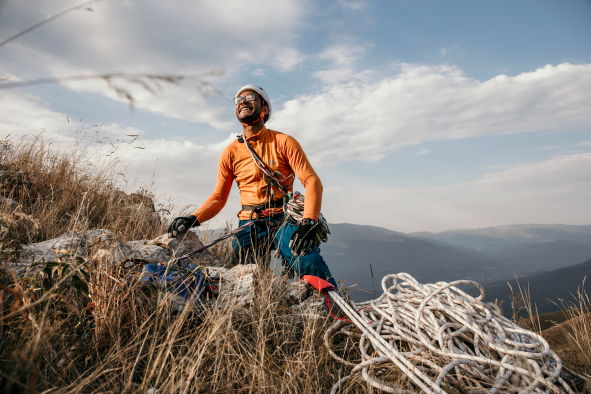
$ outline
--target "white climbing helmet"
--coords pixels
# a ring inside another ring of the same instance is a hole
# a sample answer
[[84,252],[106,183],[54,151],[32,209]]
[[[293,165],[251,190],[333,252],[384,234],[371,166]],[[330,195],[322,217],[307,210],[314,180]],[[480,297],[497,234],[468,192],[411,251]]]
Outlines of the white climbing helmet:
[[239,97],[237,96],[244,91],[249,90],[253,91],[259,94],[267,104],[269,108],[269,110],[268,114],[265,118],[264,120],[265,122],[269,120],[271,116],[272,111],[272,107],[270,99],[266,91],[261,87],[257,85],[249,84],[242,86],[237,92],[236,91],[235,97]]

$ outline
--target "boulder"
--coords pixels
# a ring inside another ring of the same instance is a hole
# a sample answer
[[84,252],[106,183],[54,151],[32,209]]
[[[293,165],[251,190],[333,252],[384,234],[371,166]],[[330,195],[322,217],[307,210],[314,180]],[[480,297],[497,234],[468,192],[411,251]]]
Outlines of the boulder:
[[151,206],[147,206],[141,203],[135,204],[124,206],[121,213],[130,217],[143,217],[147,221],[149,225],[153,227],[159,227],[162,223],[160,216],[157,212],[154,211],[153,204]]
[[96,230],[88,230],[68,233],[56,238],[41,242],[28,245],[21,245],[20,253],[14,267],[18,276],[29,275],[38,270],[36,263],[55,261],[60,261],[65,258],[86,258],[91,247],[103,247],[114,244],[113,234],[110,230],[98,229]]
[[258,270],[258,266],[255,264],[245,264],[243,265],[238,265],[222,273],[219,277],[220,280],[219,295],[224,302],[231,302],[239,308],[243,308],[251,304],[254,298],[255,292],[255,275]]
[[[175,238],[171,238],[166,234],[160,236],[151,240],[147,240],[131,241],[119,244],[117,248],[112,255],[112,261],[116,263],[123,263],[127,265],[131,262],[136,263],[160,263],[167,262],[173,258],[177,258],[182,256],[203,246],[203,245],[194,229],[182,234]],[[183,260],[181,264],[187,264],[191,263],[201,265],[222,265],[206,250],[198,254]]]
[[[258,267],[255,263],[246,265],[238,265],[230,269],[225,269],[217,267],[207,267],[207,272],[210,277],[219,279],[220,283],[219,298],[224,302],[233,302],[240,308],[248,307],[254,299],[255,291],[255,282],[257,275]],[[280,277],[275,282],[275,286],[285,286],[286,291],[281,293],[286,303],[294,313],[290,318],[290,322],[296,324],[301,324],[306,320],[311,318],[316,319],[325,317],[327,312],[325,305],[325,299],[303,282],[297,279],[289,279],[285,277]]]
[[293,312],[290,319],[293,324],[302,324],[309,319],[321,319],[327,317],[327,311],[325,298],[317,292],[314,292],[300,302],[290,306],[290,308]]
[[[161,247],[170,251],[175,257],[179,257],[203,246],[203,245],[198,236],[195,229],[191,229],[185,233],[179,235],[175,238],[171,238],[166,233],[152,240],[145,241],[145,245],[152,245]],[[135,243],[139,241],[131,241]]]

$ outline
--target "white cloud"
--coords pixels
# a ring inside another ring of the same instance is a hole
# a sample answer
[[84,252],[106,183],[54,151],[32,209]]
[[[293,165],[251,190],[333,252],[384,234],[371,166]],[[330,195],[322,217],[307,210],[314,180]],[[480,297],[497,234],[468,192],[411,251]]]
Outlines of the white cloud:
[[[224,72],[224,77],[217,75],[208,77],[207,81],[219,87],[250,65],[271,64],[283,71],[290,71],[302,60],[302,56],[295,47],[296,32],[303,20],[308,1],[289,0],[278,2],[271,0],[255,0],[247,3],[237,0],[230,0],[222,2],[183,0],[168,2],[145,0],[141,2],[104,1],[93,5],[94,12],[77,11],[72,12],[29,33],[3,47],[0,68],[27,80],[42,77],[114,72],[179,74],[203,76],[207,71]],[[155,100],[136,84],[127,85],[137,98],[136,107],[191,121],[208,122],[219,129],[227,126],[220,118],[221,108],[211,103],[204,107],[197,91],[200,82],[194,79],[176,86],[165,86]],[[72,5],[72,1],[59,0],[41,3],[23,0],[5,1],[0,18],[0,37],[6,37]],[[76,90],[97,93],[113,98],[113,93],[102,81],[88,82],[67,84]]]
[[[564,156],[557,156],[542,162],[524,164],[490,173],[477,181],[441,187],[409,188],[393,188],[385,186],[368,190],[357,187],[325,188],[325,200],[332,203],[323,205],[323,211],[330,222],[370,223],[400,231],[441,231],[453,228],[468,228],[523,223],[546,223],[587,224],[591,222],[591,185],[588,177],[591,172],[591,152]],[[357,206],[380,207],[375,209],[350,209]]]
[[275,62],[276,68],[281,71],[286,72],[293,71],[296,67],[298,65],[304,61],[305,57],[301,52],[294,48],[285,48],[285,49],[278,51]]
[[[77,120],[73,121],[65,114],[50,110],[35,97],[2,94],[4,105],[0,106],[0,139],[8,137],[12,141],[29,141],[37,136],[41,137],[42,141],[64,152],[70,153],[75,151],[82,154],[85,159],[97,163],[108,163],[123,190],[130,192],[142,187],[154,192],[160,201],[171,200],[178,210],[188,206],[192,207],[175,213],[189,212],[206,199],[215,185],[218,157],[223,148],[234,137],[230,135],[226,138],[215,143],[205,144],[190,139],[172,138],[148,139],[142,130],[115,124],[91,125]],[[215,223],[222,225],[235,216],[235,210],[227,209]],[[235,188],[229,203],[234,208],[238,206]]]
[[364,0],[339,0],[339,4],[343,7],[350,10],[355,11],[357,11],[363,9],[367,6],[367,2]]
[[429,149],[422,149],[413,154],[415,155],[413,156],[419,156],[426,155],[431,153],[431,150]]
[[585,141],[578,144],[580,146],[591,146],[591,141]]
[[326,83],[334,84],[346,81],[363,79],[371,74],[368,70],[362,71],[357,70],[355,66],[358,61],[366,54],[366,47],[357,45],[343,44],[336,44],[328,47],[318,55],[318,59],[327,63],[326,67],[314,72],[313,76]]
[[71,119],[67,114],[54,111],[50,109],[37,97],[4,92],[0,92],[0,98],[4,103],[0,108],[0,134],[4,137],[19,138],[27,136],[38,136],[52,143],[68,147],[83,141],[89,142],[101,139],[107,139],[118,143],[132,139],[127,135],[142,135],[143,131],[133,127],[128,127],[115,124],[89,124],[77,119]]
[[401,64],[399,74],[375,82],[337,83],[329,86],[320,93],[302,96],[288,101],[274,115],[274,125],[298,138],[309,152],[319,161],[330,163],[354,159],[376,161],[398,148],[427,141],[474,137],[486,135],[538,131],[573,131],[591,127],[591,65],[560,64],[555,66],[549,65],[534,71],[513,76],[501,75],[486,81],[481,81],[465,76],[460,69],[449,66],[435,67]]
[[1,127],[0,132],[4,136],[10,135],[16,137],[20,137],[24,135],[36,135],[43,133],[53,140],[60,141],[71,141],[73,137],[64,135],[60,130],[69,128],[69,119],[67,115],[54,112],[48,109],[32,97],[16,95],[5,94],[0,95],[4,104],[0,108]]

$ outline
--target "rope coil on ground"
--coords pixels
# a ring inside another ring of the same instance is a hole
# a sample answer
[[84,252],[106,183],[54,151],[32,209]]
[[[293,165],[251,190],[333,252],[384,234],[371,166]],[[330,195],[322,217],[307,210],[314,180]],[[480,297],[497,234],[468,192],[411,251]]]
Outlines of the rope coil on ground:
[[[357,304],[359,315],[369,328],[386,340],[403,360],[405,365],[412,365],[411,370],[403,373],[425,376],[429,379],[428,386],[439,388],[444,392],[446,387],[455,387],[470,392],[535,392],[574,392],[560,377],[562,362],[540,335],[521,328],[483,302],[484,288],[476,282],[465,280],[448,283],[422,284],[408,273],[386,275],[382,281],[383,294],[375,300]],[[359,373],[372,386],[388,392],[401,392],[392,381],[383,377],[392,375],[393,365],[391,359],[373,344],[367,332],[355,330],[349,323],[339,320],[333,324],[325,334],[324,339],[331,355],[340,362],[353,367],[351,374],[340,379],[333,387],[332,392],[336,392],[352,376]],[[361,335],[359,341],[360,363],[352,363],[339,356],[333,349],[333,338],[338,334],[349,336]],[[475,286],[481,293],[475,298],[459,289],[458,285]]]

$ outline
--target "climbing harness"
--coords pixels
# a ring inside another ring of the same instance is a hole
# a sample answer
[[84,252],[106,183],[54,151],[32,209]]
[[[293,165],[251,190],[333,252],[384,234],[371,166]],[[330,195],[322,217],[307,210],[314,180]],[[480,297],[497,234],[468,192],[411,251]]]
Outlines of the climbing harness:
[[257,220],[262,217],[270,216],[277,213],[272,208],[282,208],[284,204],[284,200],[280,199],[266,203],[254,205],[242,205],[242,211],[249,211],[251,212],[249,220]]
[[[278,178],[282,178],[284,182],[289,180],[278,171],[273,171],[266,165],[262,159],[246,139],[246,137],[242,134],[238,136],[238,141],[245,144],[256,166],[261,170],[263,174],[263,178],[267,184],[267,203],[273,202],[274,192],[274,187],[279,188],[286,196],[289,192],[288,188],[283,185]],[[292,175],[289,177],[293,177],[293,173]]]
[[[304,195],[298,192],[293,193],[279,181],[278,177],[285,178],[282,174],[277,171],[272,171],[264,162],[258,154],[246,140],[244,134],[237,135],[238,141],[245,144],[255,164],[264,174],[264,178],[268,185],[267,191],[268,193],[268,202],[263,205],[268,208],[275,208],[274,204],[282,200],[273,200],[273,187],[278,187],[284,193],[283,202],[283,210],[287,219],[291,219],[295,224],[300,223],[303,218],[304,206]],[[327,221],[321,213],[318,220],[321,229],[318,233],[319,240],[322,242],[327,242],[327,236],[330,232]],[[245,209],[243,205],[243,210]]]
[[[337,304],[350,320],[337,320],[325,333],[324,340],[331,356],[340,362],[353,367],[351,374],[342,378],[333,385],[331,393],[335,393],[352,375],[359,374],[372,386],[387,392],[401,392],[384,378],[393,372],[392,363],[419,388],[425,392],[445,393],[445,387],[458,387],[471,392],[574,392],[560,376],[562,362],[541,336],[518,326],[483,302],[484,288],[476,282],[464,280],[449,283],[421,284],[408,273],[386,275],[382,281],[383,294],[376,299],[351,306],[340,297],[333,286],[320,278],[304,276],[303,280],[327,295]],[[359,348],[362,359],[358,364],[347,361],[335,353],[332,343],[336,335],[355,336],[359,334],[349,329],[352,322],[360,331]],[[473,297],[458,288],[459,285],[475,286],[481,293],[478,297]]]

